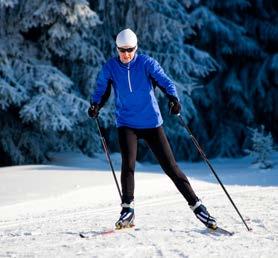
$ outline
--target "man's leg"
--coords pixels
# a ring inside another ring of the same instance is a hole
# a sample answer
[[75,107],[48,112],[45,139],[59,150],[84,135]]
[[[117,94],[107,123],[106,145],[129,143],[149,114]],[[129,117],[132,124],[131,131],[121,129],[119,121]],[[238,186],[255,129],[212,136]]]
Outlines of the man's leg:
[[173,155],[171,148],[162,127],[158,127],[158,128],[146,130],[143,137],[146,141],[155,155],[164,171],[172,180],[178,189],[185,198],[196,216],[205,226],[213,229],[217,228],[216,220],[209,214],[205,206],[201,202],[196,195],[191,186],[186,176],[182,172],[178,166]]
[[134,221],[135,217],[134,210],[134,174],[136,158],[137,150],[137,137],[134,130],[130,128],[125,127],[118,128],[119,141],[122,159],[121,177],[122,193],[122,209],[120,214],[120,218],[118,220],[115,224],[117,229],[134,226]]
[[162,127],[151,129],[147,129],[144,134],[143,138],[147,143],[156,157],[162,168],[165,172],[171,179],[174,183],[178,189],[187,201],[189,205],[195,205],[198,200],[198,198],[192,188],[186,176],[180,169],[176,162],[174,157],[170,146],[166,136]]
[[119,127],[118,130],[118,135],[121,154],[122,158],[121,175],[122,195],[123,193],[122,199],[122,203],[126,203],[129,204],[133,201],[134,197],[134,176],[135,166],[137,151],[137,137],[133,129],[126,127]]

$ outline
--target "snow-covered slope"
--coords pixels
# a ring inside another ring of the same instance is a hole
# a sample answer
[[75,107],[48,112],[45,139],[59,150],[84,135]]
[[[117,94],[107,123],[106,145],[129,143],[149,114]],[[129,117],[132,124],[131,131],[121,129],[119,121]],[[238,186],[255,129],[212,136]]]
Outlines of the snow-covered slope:
[[[278,257],[278,169],[262,171],[250,167],[249,159],[227,160],[216,160],[212,162],[240,211],[253,231],[248,232],[219,185],[210,174],[209,170],[203,163],[187,164],[180,164],[190,177],[191,184],[212,215],[218,219],[218,224],[236,233],[231,237],[212,234],[197,220],[170,180],[163,174],[158,166],[138,164],[138,171],[136,175],[136,228],[112,234],[98,235],[85,239],[79,237],[79,232],[100,232],[106,229],[112,228],[120,212],[120,200],[109,168],[102,155],[96,159],[87,159],[77,154],[58,156],[53,164],[41,166],[23,166],[0,168],[0,257]],[[119,155],[114,155],[113,159],[116,169],[119,169]]]

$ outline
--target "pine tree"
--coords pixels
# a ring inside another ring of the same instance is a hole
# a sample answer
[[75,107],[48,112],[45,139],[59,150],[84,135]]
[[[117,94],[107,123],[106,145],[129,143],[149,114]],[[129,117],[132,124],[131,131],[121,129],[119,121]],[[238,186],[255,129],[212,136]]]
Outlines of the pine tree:
[[267,130],[272,131],[277,140],[278,131],[277,124],[273,121],[278,121],[278,109],[274,99],[278,97],[277,82],[278,68],[277,70],[278,22],[277,16],[278,10],[276,1],[248,1],[244,0],[234,1],[229,0],[221,1],[203,1],[199,7],[193,10],[194,15],[200,18],[200,23],[195,26],[196,35],[188,40],[195,46],[207,51],[214,57],[220,66],[220,72],[206,87],[193,93],[193,100],[201,117],[201,123],[193,125],[194,129],[199,135],[199,131],[205,132],[201,142],[206,145],[206,150],[209,156],[235,156],[242,155],[248,135],[245,129],[248,126],[255,126],[262,123],[266,126]]
[[254,160],[253,163],[257,165],[261,169],[273,168],[272,167],[273,165],[270,159],[270,156],[274,150],[273,147],[273,139],[271,133],[266,134],[265,130],[263,125],[262,124],[260,132],[257,128],[250,128],[252,145],[251,150],[247,150],[247,154],[248,152],[252,158],[253,156]]
[[92,153],[99,148],[96,133],[86,114],[91,84],[90,79],[84,80],[85,75],[90,73],[90,77],[95,77],[104,57],[94,44],[96,40],[95,36],[91,31],[93,27],[100,23],[98,16],[89,7],[87,2],[82,0],[60,1],[51,0],[21,1],[1,0],[0,5],[0,112],[1,117],[0,124],[0,145],[1,159],[0,164],[23,164],[44,161],[47,157],[47,153],[51,151],[59,151],[72,149]]

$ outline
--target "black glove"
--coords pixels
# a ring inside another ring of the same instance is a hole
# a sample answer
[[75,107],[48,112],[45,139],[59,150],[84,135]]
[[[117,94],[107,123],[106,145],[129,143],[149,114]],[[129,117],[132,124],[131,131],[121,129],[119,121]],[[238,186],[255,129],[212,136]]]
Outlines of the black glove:
[[173,115],[175,115],[179,114],[181,110],[181,106],[178,100],[175,96],[168,96],[169,100],[168,106],[169,108],[169,113]]
[[100,108],[98,104],[94,103],[89,107],[88,111],[88,115],[93,118],[97,118],[99,113]]

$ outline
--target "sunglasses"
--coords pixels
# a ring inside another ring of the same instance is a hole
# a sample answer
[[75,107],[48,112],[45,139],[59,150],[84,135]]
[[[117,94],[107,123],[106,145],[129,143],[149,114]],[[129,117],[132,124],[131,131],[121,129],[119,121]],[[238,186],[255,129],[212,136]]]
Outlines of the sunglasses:
[[128,52],[129,53],[133,52],[136,48],[136,46],[132,48],[124,48],[118,47],[116,48],[120,51],[119,52],[123,53]]

